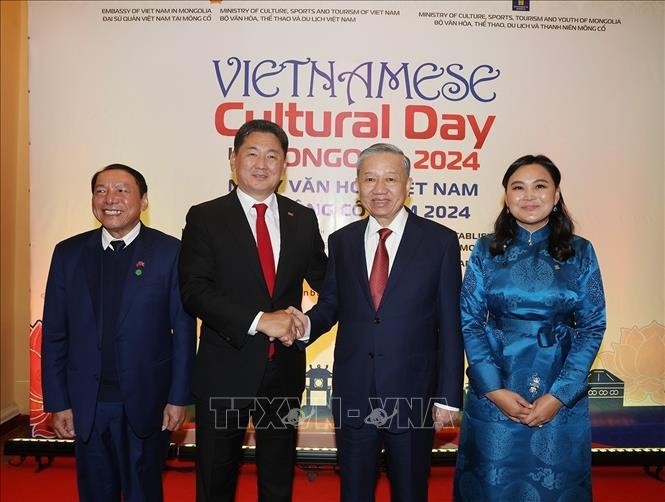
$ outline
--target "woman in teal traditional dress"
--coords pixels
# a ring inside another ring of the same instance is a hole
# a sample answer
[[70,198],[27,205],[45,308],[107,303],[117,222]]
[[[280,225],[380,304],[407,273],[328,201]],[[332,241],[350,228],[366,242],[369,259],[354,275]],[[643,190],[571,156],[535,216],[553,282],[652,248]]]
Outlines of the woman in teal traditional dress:
[[468,361],[469,388],[464,409],[454,488],[454,500],[468,502],[567,501],[582,502],[591,500],[591,439],[587,392],[587,376],[599,348],[605,329],[605,302],[600,272],[591,242],[573,234],[573,225],[561,195],[559,170],[548,157],[528,155],[516,160],[504,174],[505,206],[495,222],[495,233],[478,239],[468,263],[462,289],[461,307],[465,348]]

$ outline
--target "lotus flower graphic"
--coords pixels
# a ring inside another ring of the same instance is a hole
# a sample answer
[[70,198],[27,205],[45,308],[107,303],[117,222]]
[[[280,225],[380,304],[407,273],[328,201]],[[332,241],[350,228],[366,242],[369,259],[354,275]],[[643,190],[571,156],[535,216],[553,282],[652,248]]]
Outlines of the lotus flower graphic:
[[621,378],[625,383],[625,393],[624,402],[628,405],[665,405],[665,326],[654,321],[643,327],[622,328],[619,342],[611,343],[611,350],[601,352],[599,356],[603,366],[608,370]]
[[31,432],[33,437],[53,438],[57,437],[50,424],[50,413],[46,413],[43,408],[43,400],[41,370],[42,321],[38,320],[31,327],[31,331],[29,337],[30,359],[30,389],[29,393],[30,411],[30,420]]

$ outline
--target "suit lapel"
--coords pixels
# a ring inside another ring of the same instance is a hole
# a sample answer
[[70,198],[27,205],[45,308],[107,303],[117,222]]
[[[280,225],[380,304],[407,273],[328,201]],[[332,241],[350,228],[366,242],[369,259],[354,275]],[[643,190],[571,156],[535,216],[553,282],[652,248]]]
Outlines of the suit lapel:
[[391,268],[386,287],[381,302],[382,305],[388,296],[396,289],[402,280],[402,277],[409,272],[410,265],[416,257],[416,252],[420,244],[423,237],[421,227],[413,214],[409,212],[409,214],[402,238],[396,254],[394,262]]
[[101,228],[91,233],[83,251],[82,259],[86,277],[86,281],[93,309],[94,316],[96,321],[97,333],[98,338],[101,339],[101,301],[100,290],[102,261],[101,240]]
[[[153,241],[149,232],[141,223],[141,229],[139,234],[132,244],[126,249],[133,254],[126,272],[125,281],[122,289],[121,302],[118,314],[117,326],[120,327],[128,313],[133,302],[140,290],[141,286],[143,272],[149,275],[152,255]],[[141,274],[137,275],[135,270],[141,270]]]
[[369,272],[367,268],[367,259],[365,249],[365,234],[368,223],[367,217],[354,227],[354,234],[350,240],[350,258],[351,262],[350,266],[356,267],[356,276],[361,290],[370,307],[374,309],[369,288]]
[[287,207],[289,205],[285,199],[277,195],[278,210],[279,214],[280,240],[279,260],[276,267],[276,278],[275,283],[274,296],[277,297],[288,284],[287,283],[293,269],[293,261],[296,257],[296,252],[299,242],[298,230],[299,216],[297,207]]

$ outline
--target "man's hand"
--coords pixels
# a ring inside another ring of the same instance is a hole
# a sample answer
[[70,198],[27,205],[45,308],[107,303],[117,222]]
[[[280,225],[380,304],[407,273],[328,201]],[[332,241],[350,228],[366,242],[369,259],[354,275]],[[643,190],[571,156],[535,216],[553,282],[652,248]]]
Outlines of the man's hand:
[[526,418],[521,422],[530,427],[541,427],[552,420],[564,404],[551,394],[545,394],[534,401],[532,410]]
[[186,415],[186,407],[177,405],[167,404],[164,409],[163,414],[163,418],[162,431],[167,430],[174,431],[180,428],[185,419]]
[[286,346],[292,345],[295,340],[301,337],[304,333],[304,327],[302,322],[294,315],[289,314],[286,310],[282,310],[274,312],[262,314],[257,325],[257,331],[264,333],[272,341],[276,339]]
[[58,438],[67,439],[71,439],[75,437],[75,433],[73,419],[73,414],[72,409],[68,409],[58,412],[54,412],[51,419],[53,428]]
[[436,431],[439,431],[446,427],[453,427],[459,423],[460,419],[460,412],[458,411],[450,410],[436,406],[432,406],[432,416],[434,423],[434,427]]
[[287,314],[288,313],[296,318],[296,322],[300,322],[302,325],[302,330],[299,330],[299,334],[297,337],[299,340],[304,335],[309,325],[309,317],[302,312],[298,309],[292,306],[291,306],[286,309]]
[[486,394],[486,397],[499,408],[501,412],[514,422],[524,423],[524,421],[529,415],[533,407],[533,404],[531,404],[518,394],[512,391],[505,389],[497,389]]

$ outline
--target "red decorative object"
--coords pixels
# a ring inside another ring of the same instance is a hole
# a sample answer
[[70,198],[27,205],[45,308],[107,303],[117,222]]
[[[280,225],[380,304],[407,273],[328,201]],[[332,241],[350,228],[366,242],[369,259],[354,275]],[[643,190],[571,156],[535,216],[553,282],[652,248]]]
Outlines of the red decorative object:
[[42,322],[39,319],[31,328],[29,337],[30,359],[30,390],[29,394],[30,410],[29,420],[32,437],[55,438],[56,435],[51,426],[50,418],[51,414],[44,411],[43,406],[43,401],[41,369]]

